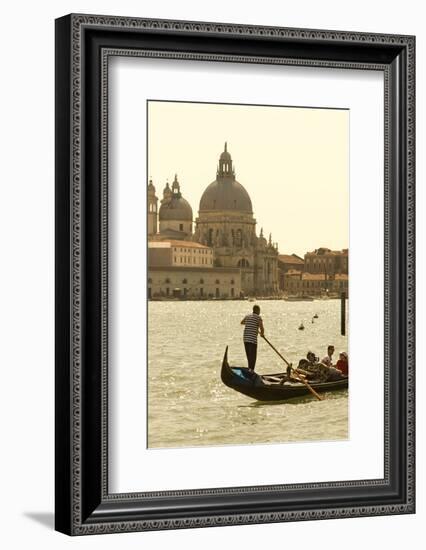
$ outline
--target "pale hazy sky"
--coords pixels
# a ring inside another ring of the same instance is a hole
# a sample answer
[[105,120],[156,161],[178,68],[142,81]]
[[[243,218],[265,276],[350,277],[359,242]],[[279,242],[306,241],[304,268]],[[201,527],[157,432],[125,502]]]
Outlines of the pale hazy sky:
[[324,246],[333,249],[347,248],[349,240],[349,110],[189,103],[149,101],[148,106],[148,175],[152,178],[160,200],[167,180],[171,183],[177,172],[183,196],[191,203],[195,220],[198,215],[199,202],[204,189],[215,179],[218,159],[226,141],[233,161],[237,180],[244,186],[251,197],[257,233],[262,226],[266,237],[272,232],[273,241],[278,242],[280,253],[302,255],[307,251]]

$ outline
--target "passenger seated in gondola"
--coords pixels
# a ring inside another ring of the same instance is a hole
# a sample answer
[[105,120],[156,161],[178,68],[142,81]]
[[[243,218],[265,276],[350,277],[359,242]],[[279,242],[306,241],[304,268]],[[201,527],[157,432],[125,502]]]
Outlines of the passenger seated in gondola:
[[297,370],[311,380],[315,380],[321,383],[338,380],[342,378],[342,372],[335,367],[326,365],[318,359],[313,352],[309,351],[306,359],[302,359],[300,362]]
[[341,371],[344,376],[348,376],[348,356],[346,352],[341,352],[339,355],[339,359],[336,364],[336,368]]
[[321,363],[322,363],[327,366],[331,367],[333,364],[333,356],[335,349],[333,345],[329,345],[327,349],[327,355],[322,359]]

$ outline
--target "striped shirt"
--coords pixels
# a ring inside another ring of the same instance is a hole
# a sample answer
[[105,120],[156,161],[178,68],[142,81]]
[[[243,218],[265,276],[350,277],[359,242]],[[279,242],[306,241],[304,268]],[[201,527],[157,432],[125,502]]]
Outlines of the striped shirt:
[[257,344],[258,331],[261,321],[261,317],[257,314],[253,313],[246,316],[244,320],[245,328],[244,327],[243,341],[250,343]]

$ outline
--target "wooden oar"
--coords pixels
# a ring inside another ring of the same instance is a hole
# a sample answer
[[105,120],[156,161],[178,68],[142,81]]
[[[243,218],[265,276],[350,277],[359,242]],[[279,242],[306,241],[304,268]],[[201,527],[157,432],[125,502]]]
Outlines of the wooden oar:
[[[323,400],[323,398],[309,385],[307,381],[296,373],[295,377],[296,377],[297,380],[301,381],[318,400]],[[269,341],[265,336],[261,336],[269,345],[280,357],[287,365],[291,369],[293,370],[293,374],[296,371],[292,368],[292,364],[287,361],[281,354]]]

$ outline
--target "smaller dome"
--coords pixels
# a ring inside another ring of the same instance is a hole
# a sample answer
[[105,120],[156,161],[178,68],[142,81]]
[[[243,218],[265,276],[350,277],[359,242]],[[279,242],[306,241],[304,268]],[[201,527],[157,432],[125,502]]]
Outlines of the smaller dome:
[[154,193],[154,195],[156,190],[154,184],[153,186],[153,182],[151,178],[149,181],[148,188],[148,192]]
[[162,221],[168,220],[187,221],[191,221],[192,223],[193,215],[192,209],[187,200],[181,196],[179,197],[174,197],[167,201],[162,203],[159,210],[159,220]]

